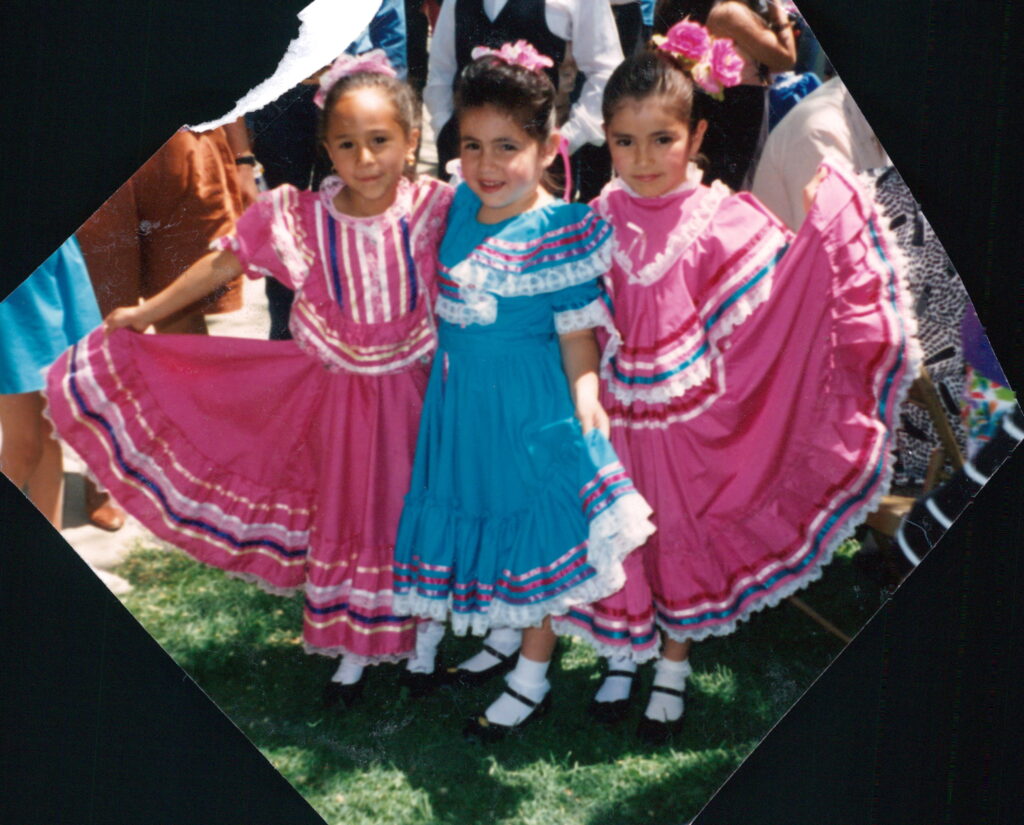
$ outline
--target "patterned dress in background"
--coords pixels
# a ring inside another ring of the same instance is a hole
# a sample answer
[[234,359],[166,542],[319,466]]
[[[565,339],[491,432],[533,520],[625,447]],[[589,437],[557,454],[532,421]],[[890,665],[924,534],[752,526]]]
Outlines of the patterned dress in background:
[[[909,289],[913,296],[924,365],[935,386],[961,449],[965,448],[966,436],[961,419],[960,406],[965,384],[965,367],[961,339],[961,325],[968,302],[967,292],[960,277],[906,184],[893,167],[864,172],[860,179],[865,183],[880,209],[882,221],[891,233],[906,262]],[[895,482],[900,485],[920,485],[925,478],[931,453],[940,442],[928,411],[906,401],[900,408],[897,435],[897,460]]]

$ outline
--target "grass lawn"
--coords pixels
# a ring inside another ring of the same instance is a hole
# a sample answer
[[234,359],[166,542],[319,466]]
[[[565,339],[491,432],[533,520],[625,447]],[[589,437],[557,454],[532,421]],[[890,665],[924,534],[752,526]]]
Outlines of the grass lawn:
[[[281,599],[191,560],[182,553],[142,547],[117,568],[135,587],[124,599],[128,608],[331,825],[440,823],[522,825],[628,825],[632,823],[681,823],[690,819],[772,725],[840,651],[841,643],[787,603],[756,615],[731,636],[695,645],[684,727],[672,745],[653,749],[632,736],[643,702],[637,702],[628,720],[616,729],[592,723],[584,710],[599,681],[598,659],[584,643],[562,639],[560,660],[552,667],[553,711],[516,736],[489,748],[461,740],[463,720],[484,708],[499,690],[500,682],[461,692],[440,691],[427,699],[414,700],[397,684],[398,666],[370,668],[363,700],[354,710],[322,710],[319,691],[333,670],[333,660],[305,655],[300,644],[301,606],[299,599]],[[850,564],[856,543],[846,543],[821,580],[800,595],[812,606],[852,634],[879,606],[879,589]],[[441,646],[441,663],[453,662],[477,649],[477,640],[448,637]],[[645,697],[652,669],[643,667],[640,696]]]

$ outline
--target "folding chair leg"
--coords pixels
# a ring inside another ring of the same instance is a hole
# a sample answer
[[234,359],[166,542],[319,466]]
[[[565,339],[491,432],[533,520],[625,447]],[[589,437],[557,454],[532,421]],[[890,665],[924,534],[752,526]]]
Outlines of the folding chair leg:
[[847,635],[840,630],[833,624],[808,605],[801,599],[795,596],[789,596],[788,601],[803,612],[827,631],[841,640],[845,645],[851,641],[851,637]]

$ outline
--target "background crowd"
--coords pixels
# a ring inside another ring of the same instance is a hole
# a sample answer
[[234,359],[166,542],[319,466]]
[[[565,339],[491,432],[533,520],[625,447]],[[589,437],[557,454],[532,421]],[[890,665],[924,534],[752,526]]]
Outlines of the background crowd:
[[[617,64],[684,16],[705,24],[714,35],[732,37],[745,63],[741,85],[725,90],[722,101],[707,99],[709,127],[702,149],[705,184],[720,179],[734,189],[749,189],[795,231],[804,217],[803,189],[822,159],[836,154],[861,173],[881,204],[908,260],[927,372],[960,449],[969,457],[998,431],[1000,417],[1015,406],[1015,397],[991,352],[959,278],[913,198],[792,3],[730,0],[611,0],[607,6],[572,0],[384,0],[370,25],[347,50],[353,54],[380,47],[423,98],[442,177],[453,154],[451,115],[453,80],[469,58],[469,42],[491,44],[526,38],[555,60],[550,72],[560,95],[561,130],[571,154],[574,197],[588,202],[612,176],[599,110],[605,81]],[[0,305],[5,332],[0,351],[0,467],[59,528],[63,504],[61,458],[42,409],[42,369],[112,309],[150,297],[171,282],[217,238],[232,231],[236,219],[262,190],[285,183],[316,190],[330,168],[316,141],[316,73],[263,108],[211,133],[178,132],[79,229],[75,236]],[[896,483],[916,495],[943,474],[928,471],[941,445],[934,408],[908,403],[901,412]],[[234,311],[241,305],[240,284],[234,283],[157,325],[160,332],[206,334],[204,315]],[[290,290],[268,277],[269,339],[289,339]],[[86,485],[88,514],[95,525],[114,531],[124,523],[124,514],[90,483]],[[958,466],[943,455],[946,475]]]

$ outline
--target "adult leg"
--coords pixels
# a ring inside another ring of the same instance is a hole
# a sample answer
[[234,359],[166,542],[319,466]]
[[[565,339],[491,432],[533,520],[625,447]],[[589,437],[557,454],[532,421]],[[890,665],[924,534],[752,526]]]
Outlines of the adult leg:
[[90,522],[99,528],[113,532],[123,527],[126,517],[125,512],[114,503],[109,493],[100,491],[91,478],[86,478],[84,485],[86,511]]
[[52,438],[52,428],[43,415],[44,401],[42,394],[37,392],[0,395],[0,432],[2,436],[0,447],[0,469],[21,489],[27,489],[30,500],[57,529],[61,528],[63,499],[63,472],[61,448],[58,442]]

